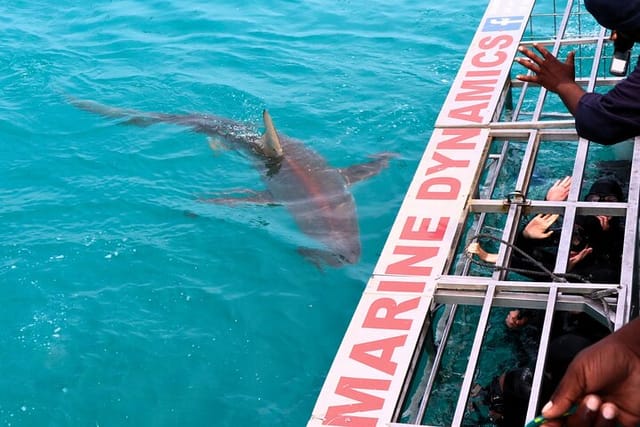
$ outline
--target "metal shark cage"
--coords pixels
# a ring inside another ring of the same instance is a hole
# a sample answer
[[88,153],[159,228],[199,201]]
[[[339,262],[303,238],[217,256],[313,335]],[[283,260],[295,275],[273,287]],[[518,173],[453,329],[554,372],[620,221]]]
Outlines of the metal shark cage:
[[[619,78],[608,75],[612,49],[607,31],[599,26],[579,1],[491,0],[435,124],[434,130],[373,273],[359,303],[322,388],[307,426],[362,426],[475,425],[469,419],[471,390],[496,364],[495,348],[486,344],[491,331],[502,327],[506,307],[542,309],[544,321],[537,345],[532,387],[527,412],[528,421],[540,411],[539,397],[551,328],[556,314],[562,311],[582,311],[603,324],[617,329],[638,313],[637,247],[638,202],[640,187],[640,146],[638,139],[607,148],[576,136],[573,119],[556,95],[534,85],[521,82],[514,77],[528,71],[514,61],[518,46],[540,43],[562,59],[570,51],[576,51],[576,80],[588,91],[607,91]],[[625,225],[620,283],[569,283],[558,277],[567,271],[574,219],[579,215],[605,215],[621,217]],[[497,253],[497,266],[509,267],[518,228],[526,216],[541,213],[560,213],[562,227],[553,277],[532,281],[506,270],[475,266],[466,252],[469,243],[480,235],[495,237],[494,243],[485,243]],[[590,202],[580,200],[601,164],[608,164],[626,185],[624,202]],[[573,183],[566,201],[544,201],[545,184],[536,184],[540,177],[559,178],[571,174]],[[566,160],[567,170],[558,170],[558,156]],[[623,168],[614,158],[625,157]]]

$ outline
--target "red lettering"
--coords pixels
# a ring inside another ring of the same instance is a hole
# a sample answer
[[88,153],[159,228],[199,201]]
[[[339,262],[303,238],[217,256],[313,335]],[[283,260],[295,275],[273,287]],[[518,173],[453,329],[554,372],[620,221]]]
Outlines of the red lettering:
[[358,391],[362,389],[369,390],[387,390],[392,382],[388,380],[365,379],[361,378],[341,377],[336,388],[336,394],[357,401],[357,403],[336,406],[332,406],[327,409],[326,417],[323,421],[323,425],[359,427],[376,427],[378,419],[373,417],[364,417],[351,415],[352,413],[378,410],[382,409],[384,403],[384,399],[373,395]]
[[497,51],[494,55],[496,59],[492,61],[485,61],[481,58],[489,56],[483,52],[477,54],[473,56],[471,60],[471,64],[475,66],[480,68],[487,67],[496,67],[503,63],[507,58],[506,52],[501,51]]
[[[503,34],[498,36],[489,36],[479,39],[478,46],[481,50],[473,55],[470,60],[471,65],[480,70],[470,70],[464,75],[467,77],[488,77],[492,76],[497,77],[501,75],[500,65],[507,61],[508,57],[507,53],[502,50],[511,46],[514,42],[513,36],[507,34]],[[498,80],[463,80],[460,89],[466,89],[471,92],[456,94],[454,100],[460,102],[490,100],[494,94]],[[477,102],[460,108],[451,109],[448,114],[448,118],[475,123],[483,123],[484,112],[489,106],[489,102]],[[486,68],[493,68],[489,70],[482,70]]]
[[419,190],[417,195],[417,199],[451,200],[457,199],[460,190],[461,184],[457,178],[449,177],[434,177],[424,181]]
[[409,216],[404,225],[399,238],[403,240],[438,241],[442,241],[444,235],[446,231],[449,221],[449,217],[440,218],[434,230],[430,232],[429,227],[431,224],[431,218],[424,218],[420,221],[420,225],[417,230],[414,231],[414,226],[418,217]]
[[445,128],[442,132],[442,136],[455,136],[452,138],[438,142],[437,147],[439,149],[455,149],[474,150],[477,144],[475,142],[463,143],[460,142],[480,135],[481,128]]
[[499,77],[501,72],[501,71],[498,67],[497,69],[489,70],[472,70],[468,71],[465,75],[467,77],[492,77],[490,76]]
[[502,49],[506,48],[513,43],[513,36],[509,35],[500,35],[496,37],[488,36],[483,38],[479,40],[478,46],[482,49],[487,50],[491,49],[495,47]]
[[430,276],[433,268],[430,266],[423,267],[414,265],[434,257],[438,254],[440,248],[433,247],[397,246],[394,250],[393,254],[398,255],[411,255],[409,257],[389,265],[385,272],[388,274],[393,274],[411,276]]
[[456,95],[455,100],[458,101],[474,101],[489,100],[497,82],[496,78],[491,80],[464,80],[461,85],[461,89],[468,89],[469,92],[460,93]]
[[429,175],[437,173],[443,170],[451,167],[455,167],[466,168],[469,164],[469,160],[454,160],[449,158],[438,152],[435,152],[432,159],[441,164],[428,168],[425,175]]
[[[372,303],[368,311],[363,324],[364,328],[386,329],[407,330],[411,328],[412,319],[396,319],[397,315],[417,308],[419,304],[420,298],[415,298],[402,302],[398,304],[393,298],[380,298]],[[380,312],[385,315],[380,316]]]
[[[494,38],[495,37],[490,36],[480,39],[478,45],[482,50],[489,50],[494,48],[503,49],[509,46],[513,43],[513,37],[509,35],[501,35]],[[480,52],[473,56],[471,60],[471,64],[478,68],[497,67],[507,59],[507,54],[502,51],[498,51],[493,55],[496,59],[492,61],[485,61],[483,58],[488,56],[486,52]]]
[[[383,339],[354,345],[350,354],[350,358],[377,370],[390,375],[394,374],[397,367],[397,363],[392,361],[391,359],[396,348],[404,345],[406,341],[406,335]],[[371,353],[380,352],[379,356]]]
[[424,291],[425,287],[425,282],[410,282],[398,281],[384,280],[379,282],[377,289],[378,291],[395,292],[401,292],[420,293]]
[[473,122],[478,123],[482,122],[483,117],[481,116],[481,112],[488,107],[489,103],[479,103],[451,110],[449,114],[450,118]]

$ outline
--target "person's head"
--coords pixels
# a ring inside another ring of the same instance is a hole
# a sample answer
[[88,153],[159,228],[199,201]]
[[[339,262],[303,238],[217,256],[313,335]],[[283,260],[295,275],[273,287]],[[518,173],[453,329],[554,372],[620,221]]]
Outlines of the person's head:
[[570,363],[577,354],[583,349],[591,345],[592,341],[588,338],[575,333],[566,333],[551,340],[549,344],[544,373],[546,379],[553,384],[553,389],[557,385],[564,374]]
[[542,401],[547,401],[551,396],[574,357],[582,350],[592,344],[592,340],[575,333],[568,333],[555,338],[550,341],[544,371],[544,377],[541,397]]
[[523,425],[525,421],[527,407],[533,379],[533,372],[528,368],[518,368],[512,369],[501,375],[494,378],[490,384],[487,397],[491,418],[498,426],[508,426]]
[[511,310],[507,315],[505,319],[505,323],[508,329],[518,329],[526,325],[529,320],[529,316],[522,310],[517,309],[515,310]]
[[588,193],[585,198],[586,201],[620,202],[624,200],[622,189],[618,182],[614,178],[604,177],[595,181],[590,188]]
[[572,256],[584,249],[589,245],[590,233],[591,231],[588,223],[590,222],[588,217],[578,216],[575,220],[573,228],[571,244],[570,250]]
[[594,17],[598,23],[604,27],[611,29],[635,41],[640,41],[640,0],[584,0],[585,7]]

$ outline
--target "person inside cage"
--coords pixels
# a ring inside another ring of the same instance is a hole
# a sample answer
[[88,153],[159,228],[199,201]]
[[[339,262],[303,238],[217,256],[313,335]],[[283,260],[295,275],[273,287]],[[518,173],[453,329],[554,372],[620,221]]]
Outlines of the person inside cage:
[[[624,223],[621,217],[599,214],[597,215],[577,215],[574,222],[568,262],[566,280],[574,282],[609,283],[617,283],[620,278],[622,247],[624,236]],[[516,237],[508,269],[535,280],[552,279],[548,276],[554,270],[562,227],[554,226],[559,218],[559,214],[538,214],[526,224]],[[584,200],[592,202],[624,202],[623,189],[613,176],[605,176],[596,180],[591,186]],[[572,181],[569,176],[555,182],[548,190],[545,199],[551,201],[563,201],[567,199]],[[478,242],[473,242],[466,250],[471,255],[475,255],[486,263],[495,264],[497,260],[497,254],[488,253]]]
[[[530,364],[508,369],[494,376],[490,382],[484,386],[478,385],[471,397],[472,407],[470,413],[475,425],[486,425],[485,418],[493,424],[501,427],[520,426],[524,424],[532,387],[535,359]],[[542,386],[539,397],[540,401],[546,402],[550,397],[562,378],[571,362],[579,352],[595,342],[577,334],[566,333],[552,339],[549,344],[545,366],[543,370]]]

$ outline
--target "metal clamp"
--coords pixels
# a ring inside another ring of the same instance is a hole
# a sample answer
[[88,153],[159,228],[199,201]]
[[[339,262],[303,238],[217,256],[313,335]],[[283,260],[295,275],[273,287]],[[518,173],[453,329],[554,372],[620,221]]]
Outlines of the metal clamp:
[[504,201],[503,202],[504,205],[530,205],[531,201],[527,200],[523,193],[519,191],[514,191],[509,193],[508,193]]

